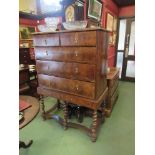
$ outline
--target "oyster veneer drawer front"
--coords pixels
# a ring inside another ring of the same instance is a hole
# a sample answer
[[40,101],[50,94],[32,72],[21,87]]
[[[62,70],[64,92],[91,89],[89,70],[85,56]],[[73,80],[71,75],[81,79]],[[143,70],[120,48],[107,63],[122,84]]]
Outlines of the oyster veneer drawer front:
[[44,60],[61,61],[75,62],[88,63],[95,64],[96,62],[96,47],[48,47],[44,48],[40,47],[35,47],[35,55],[36,59],[40,60]]
[[49,61],[43,61],[37,60],[36,62],[37,70],[38,74],[43,74],[56,76],[61,77],[74,79],[86,81],[95,82],[95,65],[86,64],[74,63],[63,62]]
[[60,36],[61,46],[96,46],[96,31],[92,31],[88,32],[75,32],[65,33],[61,33]]
[[34,46],[59,46],[59,35],[58,34],[54,34],[50,35],[51,34],[47,34],[45,35],[41,35],[33,36],[33,42]]
[[96,84],[82,81],[68,79],[57,77],[45,75],[41,74],[38,74],[38,76],[39,86],[42,87],[49,89],[50,89],[66,92],[72,94],[73,94],[81,96],[88,98],[94,99],[95,97],[95,85]]

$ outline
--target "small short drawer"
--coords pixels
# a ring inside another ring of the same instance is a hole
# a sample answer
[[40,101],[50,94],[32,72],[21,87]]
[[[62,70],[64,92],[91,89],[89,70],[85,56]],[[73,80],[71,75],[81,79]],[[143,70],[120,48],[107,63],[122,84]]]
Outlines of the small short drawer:
[[60,36],[61,46],[96,46],[96,31],[91,31],[87,32],[75,32],[65,33],[61,33]]
[[45,47],[47,48],[40,47],[36,47],[35,50],[35,56],[37,60],[47,60],[58,61],[75,62],[87,63],[94,64],[96,63],[96,47],[63,47]]
[[45,35],[37,35],[33,36],[33,40],[34,42],[33,41],[34,46],[59,46],[59,35],[57,34],[49,34]]
[[119,75],[116,75],[113,79],[109,79],[108,82],[108,86],[109,88],[113,87],[114,84],[118,81],[119,81]]
[[51,89],[59,91],[61,91],[71,94],[73,94],[81,96],[92,99],[96,98],[95,97],[95,84],[93,83],[86,82],[75,80],[68,79],[57,77],[51,76],[40,74],[38,74],[38,78],[39,86],[44,88]]
[[95,82],[95,65],[86,64],[72,63],[65,62],[47,61],[43,61],[37,60],[36,63],[37,68],[37,72],[40,74],[52,75],[55,76],[68,78],[80,80],[92,82]]

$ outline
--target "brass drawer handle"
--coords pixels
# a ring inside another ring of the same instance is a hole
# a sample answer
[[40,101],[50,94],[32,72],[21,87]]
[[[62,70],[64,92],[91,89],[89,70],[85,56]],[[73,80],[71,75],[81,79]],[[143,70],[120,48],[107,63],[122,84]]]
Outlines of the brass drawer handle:
[[78,56],[78,52],[76,50],[75,52],[75,56],[77,57]]
[[47,40],[45,38],[44,42],[45,40],[45,45],[47,45]]
[[48,51],[46,49],[45,53],[48,57]]
[[78,43],[78,34],[76,32],[75,35],[74,42],[77,43]]
[[79,90],[79,86],[77,84],[76,86],[76,90]]
[[75,73],[78,73],[79,70],[77,66],[75,69]]

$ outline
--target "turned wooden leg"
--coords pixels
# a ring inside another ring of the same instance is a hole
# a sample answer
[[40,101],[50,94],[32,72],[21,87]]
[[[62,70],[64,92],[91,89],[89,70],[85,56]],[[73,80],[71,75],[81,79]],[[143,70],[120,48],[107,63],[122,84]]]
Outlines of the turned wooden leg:
[[57,99],[57,105],[58,111],[60,109],[60,105],[61,103],[59,99]]
[[97,138],[97,132],[96,134],[97,130],[96,132],[97,124],[97,110],[94,110],[93,115],[93,121],[91,131],[91,136],[92,142],[95,142]]
[[101,106],[101,118],[103,124],[105,121],[105,113],[106,105],[106,101],[104,100]]
[[65,131],[67,129],[68,115],[68,103],[66,102],[65,101],[63,105],[64,117],[64,123],[63,123]]
[[78,106],[77,109],[77,118],[79,123],[82,123],[83,122],[84,114],[84,109],[85,111],[84,107],[82,107]]
[[101,118],[103,124],[105,121],[105,109],[103,107],[101,114],[102,120]]
[[43,96],[41,94],[40,96],[40,101],[42,112],[42,116],[44,120],[46,120],[45,113],[46,115],[45,111],[45,108]]

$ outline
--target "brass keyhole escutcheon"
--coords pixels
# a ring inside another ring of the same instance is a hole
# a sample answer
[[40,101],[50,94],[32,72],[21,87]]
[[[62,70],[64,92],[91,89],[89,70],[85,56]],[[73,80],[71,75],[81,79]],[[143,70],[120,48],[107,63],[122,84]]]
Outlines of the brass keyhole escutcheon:
[[47,40],[45,38],[45,45],[47,45]]
[[75,71],[77,74],[78,72],[78,68],[76,66]]
[[48,51],[46,50],[45,52],[48,57]]
[[78,52],[76,50],[75,52],[75,56],[77,57],[78,56]]
[[76,86],[76,90],[79,90],[79,86],[77,84]]
[[76,32],[75,35],[74,42],[77,43],[78,43],[78,34]]

